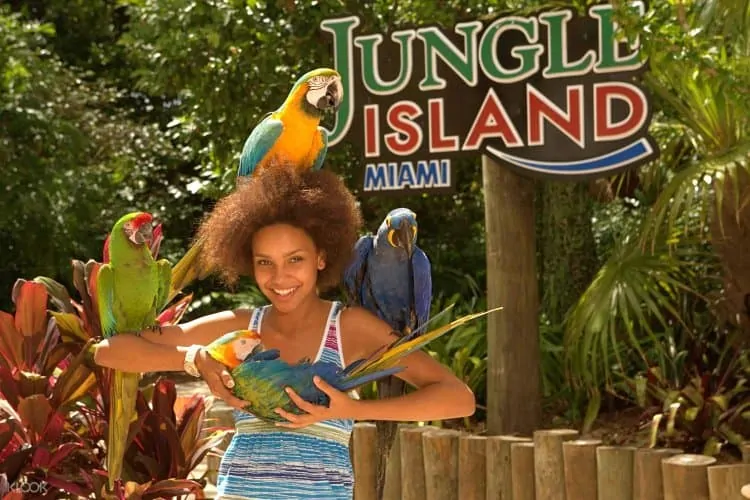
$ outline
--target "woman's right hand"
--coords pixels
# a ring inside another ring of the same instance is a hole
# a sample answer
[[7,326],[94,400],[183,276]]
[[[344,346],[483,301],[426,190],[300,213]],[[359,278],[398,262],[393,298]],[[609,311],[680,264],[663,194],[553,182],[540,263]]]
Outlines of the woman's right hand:
[[242,410],[248,403],[234,396],[230,391],[234,386],[234,382],[226,367],[210,356],[204,347],[198,353],[195,360],[196,367],[214,395],[222,399],[229,405],[235,408]]

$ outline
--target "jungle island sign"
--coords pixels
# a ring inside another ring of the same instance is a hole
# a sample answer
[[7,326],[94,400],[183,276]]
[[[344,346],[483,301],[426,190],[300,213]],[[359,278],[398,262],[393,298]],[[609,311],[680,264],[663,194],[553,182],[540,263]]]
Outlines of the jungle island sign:
[[[557,178],[582,178],[606,175],[656,159],[659,149],[647,131],[651,116],[650,102],[639,80],[647,65],[641,59],[637,40],[633,45],[617,40],[613,8],[608,4],[590,6],[583,16],[571,9],[540,12],[531,16],[503,16],[488,22],[472,21],[457,23],[452,31],[431,25],[397,30],[389,34],[354,34],[361,20],[354,16],[324,20],[320,27],[333,36],[334,64],[343,77],[345,97],[329,140],[330,147],[346,138],[361,150],[364,166],[360,181],[364,194],[404,191],[449,191],[453,186],[451,160],[485,154],[522,173]],[[639,2],[633,4],[643,15],[646,6]]]

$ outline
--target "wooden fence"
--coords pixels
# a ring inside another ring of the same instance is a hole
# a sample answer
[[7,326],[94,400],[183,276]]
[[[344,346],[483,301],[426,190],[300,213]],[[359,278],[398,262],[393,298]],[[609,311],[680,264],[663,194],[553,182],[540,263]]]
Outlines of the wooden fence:
[[[600,440],[581,439],[577,430],[565,429],[535,431],[532,437],[502,436],[485,437],[432,427],[402,426],[388,462],[384,500],[730,500],[750,498],[750,463],[722,464],[712,457],[685,453],[678,449],[654,449],[623,446],[604,446]],[[375,424],[357,423],[354,429],[353,452],[355,476],[355,500],[375,500],[375,465],[376,461]]]

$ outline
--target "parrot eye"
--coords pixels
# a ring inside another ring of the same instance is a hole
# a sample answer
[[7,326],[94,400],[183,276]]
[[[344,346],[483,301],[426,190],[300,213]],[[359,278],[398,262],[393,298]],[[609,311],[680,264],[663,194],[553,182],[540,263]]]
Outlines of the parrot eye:
[[[389,217],[387,217],[385,223],[386,221],[386,226],[390,228],[391,226],[391,218]],[[390,239],[390,236],[389,237]]]
[[246,344],[246,340],[245,339],[241,339],[240,342],[241,345],[245,345]]

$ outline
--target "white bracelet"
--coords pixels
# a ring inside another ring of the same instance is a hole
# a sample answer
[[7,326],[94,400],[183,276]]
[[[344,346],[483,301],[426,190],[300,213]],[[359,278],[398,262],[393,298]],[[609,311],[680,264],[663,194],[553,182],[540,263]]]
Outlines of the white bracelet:
[[203,346],[195,344],[189,347],[186,353],[183,365],[184,371],[190,375],[194,377],[199,378],[201,375],[195,363],[196,356]]

